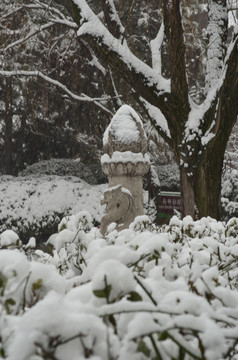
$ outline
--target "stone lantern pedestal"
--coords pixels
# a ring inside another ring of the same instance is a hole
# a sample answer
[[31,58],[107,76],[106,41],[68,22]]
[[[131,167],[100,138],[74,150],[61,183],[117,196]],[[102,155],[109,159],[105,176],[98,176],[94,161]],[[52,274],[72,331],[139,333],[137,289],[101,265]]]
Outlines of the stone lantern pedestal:
[[101,157],[102,168],[104,172],[108,177],[108,184],[109,188],[104,193],[104,197],[101,203],[107,205],[105,213],[101,220],[101,230],[102,234],[106,234],[107,226],[114,221],[117,225],[116,229],[121,230],[128,227],[135,217],[143,214],[143,187],[142,176],[148,172],[150,164],[147,152],[147,143],[145,133],[143,129],[143,125],[137,113],[129,106],[123,105],[116,113],[105,132],[103,141],[105,154]]

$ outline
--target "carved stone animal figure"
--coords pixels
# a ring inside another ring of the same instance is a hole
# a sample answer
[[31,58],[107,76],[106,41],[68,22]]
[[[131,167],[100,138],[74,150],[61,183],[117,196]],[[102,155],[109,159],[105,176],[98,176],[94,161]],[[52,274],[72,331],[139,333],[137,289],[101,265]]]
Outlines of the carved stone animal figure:
[[105,214],[103,216],[101,220],[101,233],[105,236],[108,226],[113,222],[117,223],[116,229],[121,230],[129,227],[130,223],[134,221],[135,215],[135,209],[133,197],[128,189],[124,188],[120,185],[110,188],[104,192],[104,196],[101,202],[102,205],[106,204]]

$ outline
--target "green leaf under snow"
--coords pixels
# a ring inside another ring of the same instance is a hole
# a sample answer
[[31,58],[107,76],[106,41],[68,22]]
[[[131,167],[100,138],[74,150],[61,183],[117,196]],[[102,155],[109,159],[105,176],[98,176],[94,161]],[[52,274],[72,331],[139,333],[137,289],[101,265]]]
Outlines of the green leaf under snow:
[[138,348],[137,348],[139,352],[142,352],[145,356],[150,357],[150,355],[151,351],[143,340],[138,344]]
[[111,285],[107,285],[104,289],[94,290],[93,291],[94,295],[99,298],[108,298],[112,289],[112,286]]
[[7,300],[6,298],[5,304],[4,302],[5,308],[8,314],[12,313],[11,312],[10,306],[14,306],[16,303],[14,299],[10,298],[8,298]]
[[128,300],[133,302],[142,301],[142,299],[141,295],[134,291],[132,291],[129,293],[129,297],[127,298]]
[[40,289],[41,289],[43,280],[42,279],[38,279],[37,282],[33,283],[32,286],[32,291],[34,292]]

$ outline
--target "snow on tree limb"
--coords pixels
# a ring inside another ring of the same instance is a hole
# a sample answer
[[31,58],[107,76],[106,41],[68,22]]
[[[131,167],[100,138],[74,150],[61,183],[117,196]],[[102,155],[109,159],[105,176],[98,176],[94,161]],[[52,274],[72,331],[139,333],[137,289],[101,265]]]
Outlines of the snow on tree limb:
[[76,23],[68,20],[66,19],[51,19],[52,22],[56,24],[60,24],[68,27],[72,29],[76,30],[78,27]]
[[[232,107],[236,107],[236,112],[238,107],[237,101],[238,95],[238,49],[237,51],[238,43],[238,24],[234,30],[234,36],[233,40],[230,44],[225,58],[222,70],[220,72],[220,76],[216,81],[212,88],[210,88],[204,101],[201,105],[192,104],[186,127],[186,131],[185,131],[187,140],[189,141],[189,136],[191,139],[192,134],[197,133],[201,130],[201,126],[203,126],[203,135],[210,141],[213,137],[212,135],[216,134],[219,130],[224,122],[223,117],[219,116],[219,109],[223,108],[223,111],[231,111]],[[219,97],[220,99],[220,105],[218,106]],[[233,125],[227,124],[228,127]],[[221,94],[225,94],[222,97]]]
[[[134,88],[138,89],[142,96],[152,103],[163,106],[165,106],[164,98],[164,94],[170,92],[170,82],[161,76],[153,69],[135,56],[131,51],[125,42],[122,44],[120,39],[114,37],[90,8],[84,0],[67,0],[68,7],[72,12],[72,16],[79,26],[78,36],[89,43],[100,60],[109,64],[115,70]],[[60,4],[63,1],[57,0]]]
[[53,22],[48,22],[48,23],[42,26],[40,26],[36,29],[29,32],[27,35],[20,39],[11,43],[1,50],[7,51],[8,50],[25,42],[36,35],[37,34],[51,27],[56,24]]
[[114,104],[116,108],[118,108],[122,106],[123,104],[122,100],[121,100],[119,95],[114,81],[112,72],[109,66],[109,72],[112,84],[113,92],[115,95],[114,100],[115,98]]
[[125,29],[121,22],[115,7],[114,0],[105,0],[107,1],[102,0],[102,5],[105,18],[108,28],[112,35],[119,39],[119,38],[123,38],[125,30]]
[[144,107],[147,111],[150,118],[153,122],[153,124],[160,135],[164,138],[169,142],[169,139],[171,139],[171,135],[169,130],[167,121],[166,119],[160,110],[156,107],[150,104],[149,102],[142,98],[140,98],[141,102],[143,103]]
[[52,17],[53,15],[55,16],[56,15],[61,18],[61,19],[66,20],[66,19],[63,13],[58,9],[49,5],[44,4],[37,1],[35,1],[31,4],[28,4],[16,5],[12,10],[5,14],[1,17],[1,21],[4,20],[9,17],[16,14],[16,13],[25,9],[34,10],[46,10],[46,11],[51,13]]
[[71,28],[76,29],[77,27],[77,25],[73,22],[67,20],[55,19],[51,19],[51,21],[44,25],[40,26],[34,30],[30,31],[27,35],[11,43],[4,48],[1,49],[1,51],[6,51],[27,41],[39,33],[57,24],[59,24],[67,26]]
[[22,70],[10,71],[4,71],[0,70],[0,76],[6,77],[29,76],[35,77],[39,77],[51,84],[61,89],[62,90],[73,99],[78,101],[91,102],[98,106],[99,107],[105,112],[111,115],[113,115],[114,114],[99,102],[100,101],[104,101],[108,99],[109,98],[92,98],[84,94],[82,94],[82,96],[77,95],[69,90],[67,87],[60,82],[51,78],[40,71],[26,71]]
[[209,44],[207,54],[207,64],[205,91],[207,92],[211,88],[215,86],[221,74],[225,52],[225,46],[227,38],[228,19],[227,6],[225,0],[208,0],[208,12],[209,22],[207,31],[209,39]]
[[78,36],[88,35],[93,37],[101,46],[105,46],[108,50],[114,52],[127,67],[130,70],[134,69],[134,71],[143,76],[144,80],[147,80],[148,86],[156,85],[158,93],[163,92],[169,92],[169,82],[161,76],[160,76],[149,66],[139,59],[134,55],[126,44],[121,44],[121,41],[113,36],[89,7],[85,1],[74,0],[74,3],[80,7],[83,24],[78,31]]
[[164,24],[162,23],[160,27],[159,31],[157,35],[154,39],[150,41],[150,45],[152,58],[152,65],[153,69],[157,70],[160,75],[161,75],[161,65],[162,67],[161,60],[161,47],[163,42],[164,36]]

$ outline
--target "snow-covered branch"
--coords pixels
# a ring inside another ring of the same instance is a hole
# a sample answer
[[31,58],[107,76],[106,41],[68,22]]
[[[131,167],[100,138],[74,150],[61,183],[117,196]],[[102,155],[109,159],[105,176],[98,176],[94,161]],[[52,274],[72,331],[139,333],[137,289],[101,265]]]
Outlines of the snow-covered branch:
[[7,27],[4,26],[0,24],[1,34],[12,35],[18,35],[20,32],[20,30],[16,29],[18,30],[12,30]]
[[99,61],[110,66],[112,70],[119,74],[124,80],[144,98],[152,104],[163,107],[167,107],[168,105],[165,101],[165,97],[170,91],[170,81],[164,78],[154,69],[153,69],[134,55],[127,45],[126,41],[123,42],[115,37],[111,33],[100,20],[98,16],[94,13],[85,0],[68,0],[68,4],[70,4],[71,14],[73,18],[79,27],[78,34],[81,40],[87,42],[93,50]]
[[143,106],[147,113],[153,125],[161,136],[169,143],[171,139],[171,135],[169,130],[167,121],[165,117],[159,109],[159,108],[156,107],[150,104],[149,102],[142,98],[140,98],[140,99],[143,104]]
[[51,78],[40,71],[26,71],[22,70],[12,71],[4,71],[0,70],[0,76],[7,77],[23,77],[21,76],[29,77],[27,76],[37,77],[41,78],[51,84],[61,89],[62,90],[69,96],[73,99],[77,101],[91,102],[93,103],[100,108],[105,112],[111,115],[113,115],[111,111],[101,104],[100,101],[104,101],[109,99],[108,97],[98,98],[92,98],[84,94],[80,96],[72,92],[64,85],[60,82]]
[[112,84],[113,92],[115,95],[115,100],[114,104],[116,105],[116,108],[118,108],[123,105],[123,102],[121,100],[119,95],[114,81],[112,72],[110,68],[109,67],[109,72]]
[[152,67],[156,70],[157,70],[160,75],[161,75],[161,48],[164,37],[164,24],[162,23],[160,27],[160,29],[155,39],[151,40],[150,45],[151,49],[152,61]]
[[157,90],[166,92],[169,91],[168,81],[167,81],[161,76],[157,76],[157,73],[150,67],[136,57],[131,51],[126,44],[121,44],[120,40],[115,38],[102,23],[89,7],[85,1],[73,0],[81,9],[81,15],[85,20],[85,21],[78,31],[78,36],[88,35],[92,36],[99,41],[102,46],[104,45],[113,52],[117,54],[120,58],[125,63],[128,68],[133,69],[138,72],[142,74],[147,81],[151,83],[157,82]]
[[[206,145],[224,125],[225,116],[221,116],[220,110],[229,112],[233,107],[237,107],[238,85],[238,74],[237,70],[238,64],[237,50],[238,42],[238,25],[237,25],[234,32],[234,37],[229,46],[227,52],[222,68],[220,71],[220,77],[216,79],[212,88],[210,88],[204,101],[201,105],[192,104],[191,111],[187,121],[185,134],[187,140],[194,138],[195,133],[198,134],[201,130],[201,126],[203,127],[202,140],[203,145]],[[220,92],[224,94],[221,98],[218,107],[218,100]],[[233,126],[227,123],[226,126]],[[220,102],[224,100],[224,105]],[[234,110],[234,112],[238,110]]]
[[53,22],[49,22],[46,24],[38,27],[38,28],[31,31],[25,36],[24,37],[13,42],[8,45],[4,48],[0,49],[3,51],[6,51],[25,42],[36,35],[37,34],[55,25],[55,23]]
[[72,29],[76,29],[74,30],[78,29],[78,27],[76,23],[68,20],[66,19],[60,20],[62,19],[52,19],[50,20],[56,24],[60,24],[68,27]]
[[221,74],[225,53],[225,45],[227,34],[228,20],[228,16],[227,9],[226,5],[216,0],[209,0],[208,3],[209,9],[208,14],[209,18],[209,22],[207,30],[209,38],[209,44],[207,54],[207,66],[205,83],[205,91],[208,92],[208,90],[216,85],[219,78]]
[[51,21],[31,31],[25,36],[11,43],[4,48],[1,49],[1,51],[6,51],[27,41],[31,38],[43,31],[57,24],[59,24],[64,25],[73,29],[77,29],[77,25],[73,22],[67,20],[55,19],[51,19]]
[[51,13],[51,15],[56,15],[62,19],[63,20],[65,20],[66,19],[63,13],[58,9],[49,5],[47,5],[38,1],[33,2],[35,3],[29,4],[23,4],[20,6],[18,5],[14,7],[8,12],[7,13],[2,15],[1,20],[2,21],[13,15],[17,14],[16,13],[21,11],[25,9],[28,10],[46,10],[46,11]]
[[109,0],[102,2],[103,4],[103,10],[105,18],[108,28],[112,35],[119,39],[119,38],[123,38],[123,37],[125,30],[125,29],[121,22],[115,7],[114,0]]

